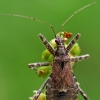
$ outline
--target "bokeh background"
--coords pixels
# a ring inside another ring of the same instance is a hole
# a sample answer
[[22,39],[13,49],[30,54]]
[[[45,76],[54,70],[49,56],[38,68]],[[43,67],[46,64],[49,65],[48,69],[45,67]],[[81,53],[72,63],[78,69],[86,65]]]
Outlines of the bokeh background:
[[[32,96],[32,91],[34,90],[38,90],[40,86],[41,86],[45,79],[42,79],[37,76],[35,72],[27,67],[27,64],[33,62],[39,62],[43,61],[41,58],[41,54],[42,52],[45,48],[42,43],[38,36],[39,33],[42,33],[48,40],[48,41],[55,37],[50,27],[38,22],[27,19],[16,17],[8,16],[4,16],[0,15],[0,100],[28,100],[28,97]],[[73,37],[76,33],[81,33],[81,37],[78,42],[81,48],[81,54],[90,54],[90,58],[81,62],[77,63],[76,67],[73,69],[76,77],[79,82],[81,87],[86,93],[89,96],[90,100],[100,100],[100,46],[100,0],[96,0],[97,3],[83,10],[73,17],[64,27],[64,31],[71,32],[73,33]],[[80,8],[90,3],[95,2],[95,0],[0,0],[0,13],[3,13],[18,14],[30,16],[47,22],[51,24],[52,24],[55,29],[56,32],[59,32],[61,28],[62,23],[74,12]],[[85,100],[80,96],[79,96],[79,100]]]

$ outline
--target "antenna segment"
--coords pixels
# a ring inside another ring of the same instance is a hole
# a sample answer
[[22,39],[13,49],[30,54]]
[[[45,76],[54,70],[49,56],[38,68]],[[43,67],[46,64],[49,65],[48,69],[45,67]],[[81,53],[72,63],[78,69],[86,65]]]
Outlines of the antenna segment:
[[14,14],[6,14],[2,13],[2,15],[11,16],[13,16],[25,18],[37,21],[38,22],[40,22],[47,25],[51,28],[53,32],[55,37],[56,37],[56,34],[54,30],[53,26],[46,22],[36,19],[35,18],[26,16]]
[[61,26],[61,33],[63,30],[63,28],[66,23],[76,14],[82,10],[92,5],[93,4],[97,3],[96,2],[92,2],[94,3],[91,3],[83,7],[76,11],[64,22]]

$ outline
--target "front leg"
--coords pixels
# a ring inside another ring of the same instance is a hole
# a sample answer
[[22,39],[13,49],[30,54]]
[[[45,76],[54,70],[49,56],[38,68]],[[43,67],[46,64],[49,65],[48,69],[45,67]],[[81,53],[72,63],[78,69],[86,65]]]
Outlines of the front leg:
[[67,53],[71,50],[73,46],[77,41],[79,39],[80,35],[78,32],[77,34],[70,42],[66,48]]
[[89,99],[85,93],[80,87],[79,85],[79,91],[81,95],[82,95],[85,100],[89,100]]
[[45,46],[50,53],[54,56],[55,54],[55,52],[53,48],[46,39],[42,34],[39,34],[39,36]]

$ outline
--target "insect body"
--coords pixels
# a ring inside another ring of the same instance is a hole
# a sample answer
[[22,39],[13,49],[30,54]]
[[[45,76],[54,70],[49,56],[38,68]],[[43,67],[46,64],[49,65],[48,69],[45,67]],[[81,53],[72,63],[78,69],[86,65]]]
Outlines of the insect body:
[[54,57],[53,62],[46,62],[32,63],[28,64],[29,68],[36,70],[36,68],[34,67],[41,66],[52,66],[52,72],[51,74],[46,80],[35,95],[32,99],[33,100],[37,100],[41,92],[44,88],[46,85],[46,99],[49,100],[76,100],[78,95],[78,93],[79,91],[85,100],[89,100],[87,96],[83,91],[78,84],[78,83],[72,71],[71,62],[75,62],[88,58],[89,56],[88,54],[80,56],[74,57],[70,57],[69,53],[73,46],[77,41],[79,39],[80,35],[79,33],[70,41],[67,47],[65,47],[64,42],[64,38],[61,38],[61,34],[64,26],[75,14],[84,9],[92,5],[92,4],[96,4],[94,3],[96,2],[89,4],[80,9],[75,12],[62,24],[61,29],[60,35],[56,35],[53,26],[45,22],[38,20],[34,18],[20,15],[12,14],[2,14],[5,15],[9,15],[21,17],[26,18],[28,18],[32,20],[38,21],[42,23],[46,24],[50,26],[55,35],[55,40],[57,47],[56,49],[53,48],[42,34],[39,34],[39,36],[43,43],[47,49]]
[[[70,43],[67,48],[65,48],[63,40],[64,42],[64,40],[58,36],[57,37],[55,41],[56,41],[57,45],[57,49],[56,49],[54,58],[52,66],[52,73],[49,80],[48,81],[47,86],[46,84],[46,89],[47,93],[46,91],[47,96],[47,100],[75,100],[77,99],[78,91],[80,91],[79,87],[72,71],[71,67],[71,63],[72,61],[76,61],[87,58],[90,56],[88,55],[80,56],[75,58],[71,58],[68,53],[69,53],[69,52],[72,47],[72,45],[74,45],[76,41],[80,36],[80,34],[77,34],[74,38]],[[83,97],[87,99],[84,100],[88,100],[87,96],[82,92],[83,93]]]
[[54,50],[49,43],[45,38],[45,37],[42,36],[44,35],[39,34],[40,39],[42,40],[44,44],[50,52],[50,53],[54,55],[54,58],[52,63],[47,62],[43,63],[32,63],[28,65],[30,68],[34,69],[35,66],[47,66],[52,65],[52,72],[50,76],[44,83],[39,90],[36,95],[35,95],[33,100],[37,100],[37,99],[40,94],[42,90],[45,86],[46,84],[46,96],[47,100],[76,100],[78,95],[78,92],[80,92],[84,98],[85,100],[89,100],[85,93],[82,90],[79,86],[74,75],[72,71],[71,64],[71,62],[77,62],[77,61],[85,59],[89,57],[88,53],[87,55],[79,56],[72,58],[69,56],[69,52],[78,39],[79,39],[80,35],[79,32],[72,40],[68,45],[66,48],[64,45],[64,38],[63,40],[60,36],[56,36],[56,37],[55,41],[57,45],[57,48],[58,49]]
[[[55,56],[53,62],[52,72],[51,76],[47,85],[47,100],[69,100],[73,99],[71,100],[76,100],[78,91],[78,85],[76,83],[75,79],[74,79],[71,67],[71,60],[70,56],[69,56],[67,51],[64,45],[64,40],[62,39],[58,36],[57,35],[57,39],[55,41],[57,44],[57,50],[55,52]],[[50,86],[51,88],[51,89],[49,88]]]

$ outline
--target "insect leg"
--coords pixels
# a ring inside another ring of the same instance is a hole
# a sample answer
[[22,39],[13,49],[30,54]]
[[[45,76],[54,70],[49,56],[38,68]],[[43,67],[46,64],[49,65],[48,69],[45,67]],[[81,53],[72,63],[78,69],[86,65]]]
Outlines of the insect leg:
[[89,100],[89,99],[82,89],[81,89],[79,85],[79,90],[80,94],[84,97],[85,100]]
[[54,56],[55,52],[51,45],[49,43],[46,39],[42,34],[39,34],[39,36],[43,43],[50,53]]
[[85,100],[89,100],[89,99],[82,89],[80,88],[79,83],[78,83],[76,78],[73,72],[74,80],[75,80],[77,85],[78,85],[78,90],[82,96],[83,96]]
[[70,42],[66,48],[67,53],[70,51],[73,46],[77,41],[79,39],[80,35],[78,32],[77,34]]
[[33,100],[37,100],[37,99],[39,96],[42,90],[43,90],[47,83],[50,77],[48,77],[42,85],[38,91],[35,95],[33,99]]
[[28,64],[28,67],[34,70],[36,70],[35,66],[36,67],[44,66],[48,66],[52,65],[52,63],[46,62],[38,62],[36,63],[32,63]]
[[89,99],[82,89],[80,88],[79,83],[78,83],[76,78],[73,72],[74,80],[75,80],[77,85],[78,85],[78,90],[82,96],[83,96],[85,100],[89,100]]
[[89,54],[87,54],[85,55],[79,56],[71,58],[71,62],[76,62],[89,58]]

